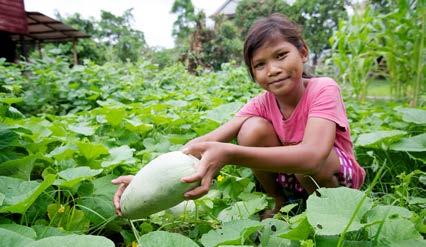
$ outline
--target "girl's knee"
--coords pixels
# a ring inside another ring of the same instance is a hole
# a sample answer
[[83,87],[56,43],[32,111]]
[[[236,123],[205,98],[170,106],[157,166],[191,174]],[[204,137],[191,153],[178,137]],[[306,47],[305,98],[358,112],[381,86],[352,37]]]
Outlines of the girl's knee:
[[239,145],[250,146],[277,146],[281,145],[281,144],[276,134],[272,124],[267,120],[263,118],[259,117],[251,117],[245,121],[240,130],[238,134],[237,139]]

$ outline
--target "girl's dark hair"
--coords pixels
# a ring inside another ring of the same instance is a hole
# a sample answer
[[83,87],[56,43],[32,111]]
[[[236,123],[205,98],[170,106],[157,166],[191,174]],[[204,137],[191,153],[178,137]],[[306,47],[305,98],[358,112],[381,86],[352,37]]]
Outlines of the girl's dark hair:
[[[298,24],[295,23],[282,14],[275,13],[271,15],[257,20],[256,20],[249,30],[244,43],[244,59],[245,63],[248,68],[251,77],[254,81],[254,75],[252,69],[252,57],[255,51],[259,48],[270,38],[279,35],[300,50],[300,49],[304,47],[308,49],[306,44],[302,37],[301,30]],[[312,77],[303,72],[303,77],[308,78]]]

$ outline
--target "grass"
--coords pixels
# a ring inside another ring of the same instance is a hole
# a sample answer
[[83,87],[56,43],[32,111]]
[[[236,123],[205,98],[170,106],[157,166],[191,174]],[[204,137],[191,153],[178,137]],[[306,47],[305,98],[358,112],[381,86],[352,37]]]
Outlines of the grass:
[[379,79],[374,79],[370,81],[367,90],[367,96],[370,97],[377,97],[382,98],[387,97],[391,97],[391,88],[389,82],[390,81]]

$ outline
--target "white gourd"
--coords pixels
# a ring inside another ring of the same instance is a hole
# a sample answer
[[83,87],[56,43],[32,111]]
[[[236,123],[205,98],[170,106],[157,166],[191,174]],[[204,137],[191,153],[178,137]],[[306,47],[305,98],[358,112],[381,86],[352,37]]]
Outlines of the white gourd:
[[183,194],[190,189],[196,187],[201,182],[187,183],[181,182],[180,179],[194,174],[196,172],[199,160],[193,156],[187,155],[179,151],[166,153],[161,155],[151,161],[138,172],[123,193],[120,202],[121,211],[123,216],[132,219],[144,218],[152,214],[174,206],[185,200]]

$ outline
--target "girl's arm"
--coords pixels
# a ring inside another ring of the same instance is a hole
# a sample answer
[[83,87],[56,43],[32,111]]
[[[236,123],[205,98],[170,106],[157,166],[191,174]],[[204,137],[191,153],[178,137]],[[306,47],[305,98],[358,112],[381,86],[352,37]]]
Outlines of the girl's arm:
[[250,147],[235,145],[227,143],[209,142],[203,142],[188,146],[184,152],[196,155],[201,155],[202,158],[197,173],[189,177],[183,178],[182,181],[187,182],[191,182],[201,180],[201,185],[185,194],[186,198],[197,198],[208,192],[213,177],[224,165],[229,163],[237,165],[240,165],[254,169],[275,172],[294,173],[312,175],[318,173],[331,151],[335,140],[336,130],[336,124],[332,121],[320,118],[308,118],[303,140],[300,144],[292,146],[268,147]]

